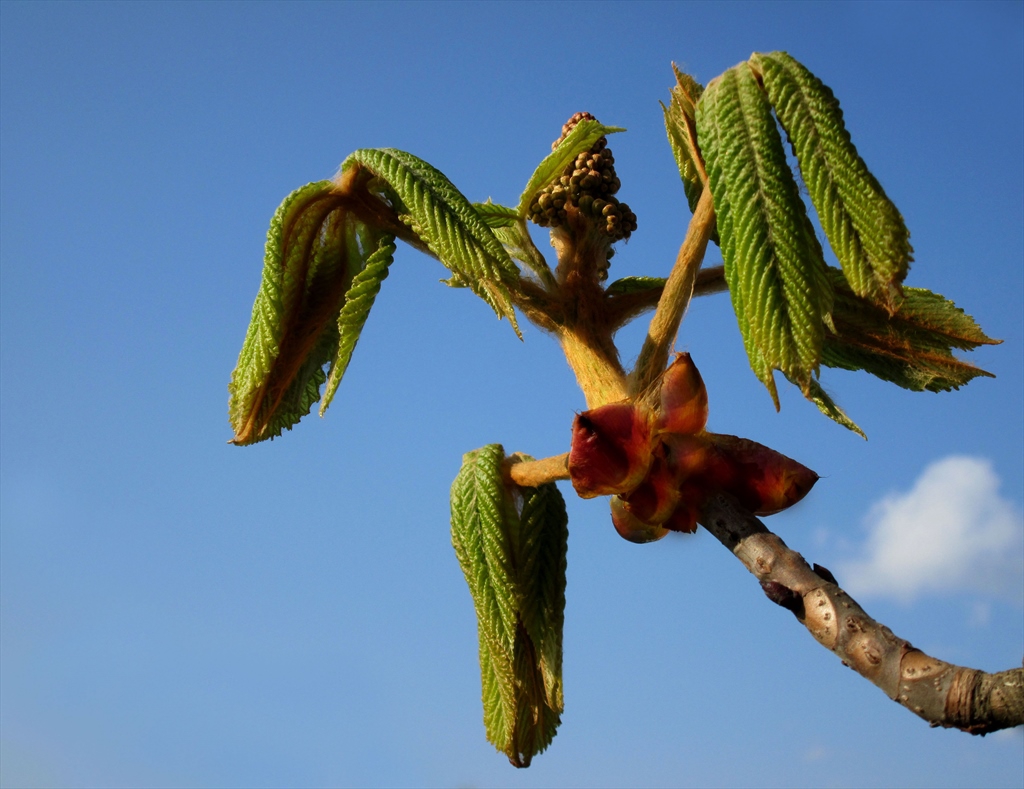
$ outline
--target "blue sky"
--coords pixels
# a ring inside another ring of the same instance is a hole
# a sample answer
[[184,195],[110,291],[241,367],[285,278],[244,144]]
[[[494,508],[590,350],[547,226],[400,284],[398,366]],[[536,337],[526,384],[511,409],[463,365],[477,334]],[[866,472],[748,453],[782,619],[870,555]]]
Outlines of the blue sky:
[[[352,149],[391,145],[434,163],[472,199],[512,203],[566,118],[579,109],[630,130],[611,139],[625,199],[639,217],[639,230],[615,258],[611,276],[667,274],[689,217],[657,103],[668,98],[673,60],[705,82],[756,51],[789,50],[836,91],[860,152],[905,216],[917,255],[908,282],[951,296],[1005,344],[971,354],[995,375],[951,394],[911,394],[865,376],[826,370],[823,382],[871,438],[867,443],[827,421],[790,388],[778,413],[748,368],[727,298],[701,299],[688,314],[678,345],[693,354],[710,392],[712,430],[748,436],[800,460],[824,477],[803,504],[767,522],[788,544],[836,572],[880,621],[939,658],[992,671],[1019,666],[1024,647],[1021,511],[1024,500],[1024,238],[1024,7],[1021,3],[915,4],[163,4],[7,3],[0,4],[0,628],[0,782],[5,786],[1019,786],[1024,779],[1022,731],[980,738],[929,728],[820,648],[707,533],[635,547],[613,533],[604,502],[571,497],[565,648],[566,715],[552,748],[517,772],[483,740],[473,608],[448,539],[448,490],[464,452],[494,441],[539,457],[566,451],[572,414],[585,405],[554,341],[530,327],[521,344],[478,298],[437,285],[445,269],[408,248],[401,249],[331,409],[271,443],[243,449],[227,446],[226,385],[249,320],[269,217],[290,189],[331,175]],[[638,353],[644,322],[619,333],[624,360]]]

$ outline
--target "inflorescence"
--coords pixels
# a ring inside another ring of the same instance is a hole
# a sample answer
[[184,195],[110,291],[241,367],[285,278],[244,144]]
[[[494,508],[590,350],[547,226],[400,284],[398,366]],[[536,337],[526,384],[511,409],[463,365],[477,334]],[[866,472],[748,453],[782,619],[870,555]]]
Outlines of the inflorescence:
[[[578,155],[564,170],[559,179],[541,191],[530,207],[530,219],[543,227],[564,226],[567,216],[566,206],[573,206],[593,222],[613,242],[628,238],[637,227],[636,216],[625,203],[621,203],[614,195],[620,188],[620,181],[615,172],[613,156],[605,137],[600,137],[591,149]],[[555,149],[581,120],[596,120],[590,113],[578,112],[564,125],[560,138],[552,144]]]

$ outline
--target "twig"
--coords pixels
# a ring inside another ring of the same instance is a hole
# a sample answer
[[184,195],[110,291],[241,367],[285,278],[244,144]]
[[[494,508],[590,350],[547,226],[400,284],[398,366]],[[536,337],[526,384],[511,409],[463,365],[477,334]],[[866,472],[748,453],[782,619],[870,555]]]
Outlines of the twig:
[[714,209],[710,190],[705,188],[697,205],[675,263],[650,324],[647,337],[639,355],[632,377],[631,390],[633,394],[643,392],[664,370],[681,321],[692,295],[696,276],[704,256],[708,242],[715,225]]
[[859,605],[837,585],[831,573],[815,564],[813,570],[800,554],[788,548],[782,540],[726,496],[717,496],[706,505],[700,522],[753,573],[770,599],[792,611],[818,642],[838,655],[842,662],[882,689],[887,695],[933,725],[958,729],[974,734],[983,734],[1024,724],[1024,667],[993,674],[951,664],[928,656],[867,615]]
[[558,480],[569,479],[568,464],[569,452],[539,460],[525,460],[521,454],[517,453],[508,457],[506,461],[506,472],[508,477],[512,482],[521,487],[535,487]]

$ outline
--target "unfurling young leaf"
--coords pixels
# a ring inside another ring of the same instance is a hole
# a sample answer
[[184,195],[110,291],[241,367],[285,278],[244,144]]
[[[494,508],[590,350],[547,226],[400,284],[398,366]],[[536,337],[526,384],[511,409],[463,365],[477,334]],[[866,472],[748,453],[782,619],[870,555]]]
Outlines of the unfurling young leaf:
[[320,406],[320,416],[324,415],[350,362],[351,356],[382,283],[387,276],[396,248],[393,237],[389,235],[380,239],[378,248],[369,255],[362,270],[356,273],[345,296],[345,301],[338,317],[338,347],[328,375],[327,384]]
[[759,74],[780,123],[786,132],[822,226],[854,293],[884,306],[893,313],[900,303],[900,286],[907,273],[912,256],[909,234],[902,217],[859,155],[844,124],[842,111],[831,90],[801,64],[784,52],[753,54],[750,63]]
[[309,412],[326,377],[322,368],[332,359],[337,341],[336,331],[332,328],[353,273],[345,239],[353,225],[330,181],[319,181],[300,188],[285,198],[272,219],[266,242],[263,274],[246,337],[230,385],[229,415],[235,432],[233,443],[247,444],[276,436]]
[[786,159],[770,105],[748,65],[743,62],[709,83],[697,108],[699,142],[708,170],[729,289],[751,366],[779,406],[772,370],[778,369],[808,393],[812,374],[820,364],[825,319],[831,306],[831,294],[823,256]]
[[914,391],[945,391],[958,388],[978,376],[993,377],[990,373],[954,357],[952,349],[968,350],[1001,342],[987,337],[974,320],[950,300],[924,289],[906,288],[899,309],[891,316],[886,310],[855,294],[846,283],[839,271],[830,268],[829,273],[835,288],[834,324],[836,333],[826,336],[822,362],[827,366],[851,370],[864,370],[884,380]]
[[605,126],[595,120],[581,120],[575,126],[555,148],[549,155],[544,158],[531,177],[521,196],[517,210],[521,217],[526,218],[532,203],[540,191],[561,175],[566,166],[575,160],[578,154],[588,150],[601,138],[609,134],[626,131],[622,128]]
[[488,740],[507,755],[515,767],[528,767],[534,755],[545,750],[555,735],[563,708],[562,670],[562,635],[565,595],[567,518],[563,499],[553,482],[536,488],[522,488],[506,482],[501,471],[505,458],[502,446],[494,444],[466,454],[451,491],[452,542],[472,595],[477,617],[485,728]]
[[489,304],[498,316],[508,318],[518,335],[519,331],[508,291],[518,280],[518,269],[478,211],[444,174],[426,162],[406,152],[389,148],[357,150],[342,163],[339,180],[353,167],[362,167],[380,179],[383,197],[391,203],[398,216],[441,262],[456,274],[460,283],[464,283]]
[[[697,139],[696,108],[705,88],[691,76],[682,72],[673,63],[673,70],[678,84],[671,90],[671,98],[669,106],[662,105],[668,139],[683,183],[684,189],[691,212],[696,210],[696,206],[704,187],[703,167]],[[717,241],[717,235],[712,239]]]
[[483,203],[472,203],[473,207],[477,212],[488,227],[492,229],[507,227],[514,225],[519,217],[517,210],[513,208],[494,203],[489,200]]

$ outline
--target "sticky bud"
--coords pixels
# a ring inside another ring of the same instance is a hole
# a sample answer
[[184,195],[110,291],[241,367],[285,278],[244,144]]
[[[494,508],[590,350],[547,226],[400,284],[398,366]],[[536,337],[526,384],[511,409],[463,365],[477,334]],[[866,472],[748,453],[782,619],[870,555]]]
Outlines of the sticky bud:
[[659,525],[645,523],[628,511],[622,499],[618,496],[612,496],[611,501],[611,512],[613,525],[620,536],[633,543],[642,544],[656,541],[667,535],[669,530]]
[[794,460],[761,444],[734,436],[708,433],[707,437],[714,447],[715,461],[708,465],[717,486],[735,496],[744,507],[756,515],[771,515],[789,507],[801,500],[819,479],[816,473]]
[[804,605],[802,595],[775,581],[761,581],[760,585],[768,598],[776,604],[791,611],[799,617],[802,618],[804,614]]
[[667,458],[665,445],[659,444],[654,451],[650,470],[645,479],[630,493],[622,496],[626,509],[642,521],[649,524],[661,524],[666,521],[675,509],[679,499],[679,475]]
[[668,519],[662,524],[669,530],[686,533],[694,533],[697,528],[700,510],[707,497],[707,492],[693,483],[683,483],[679,486],[679,500],[676,507]]
[[577,494],[584,498],[592,498],[596,496],[629,492],[642,482],[650,468],[652,459],[650,421],[647,415],[629,403],[615,403],[578,414],[574,420],[568,466],[570,477]]
[[714,453],[714,447],[706,437],[712,434],[692,435],[666,434],[661,437],[667,461],[676,474],[678,480],[683,481],[701,474],[706,468]]
[[669,367],[663,376],[661,388],[661,412],[658,426],[660,430],[681,434],[692,434],[703,430],[706,424],[708,415],[708,398],[706,389],[698,370],[688,353],[680,353]]

